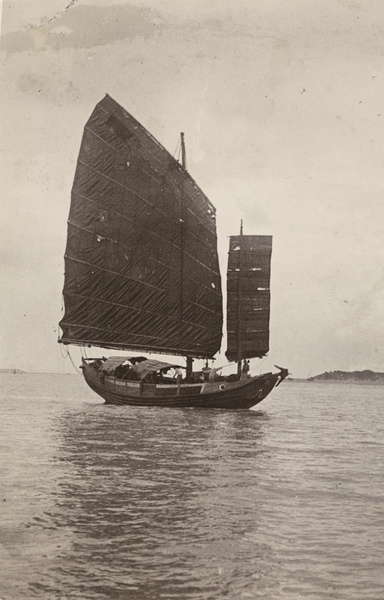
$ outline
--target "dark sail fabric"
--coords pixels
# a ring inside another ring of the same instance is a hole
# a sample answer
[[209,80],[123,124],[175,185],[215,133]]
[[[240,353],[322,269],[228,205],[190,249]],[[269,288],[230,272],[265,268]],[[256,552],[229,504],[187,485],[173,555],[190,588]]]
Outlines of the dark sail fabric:
[[264,356],[269,350],[270,285],[270,269],[272,246],[272,236],[231,236],[229,249],[227,279],[227,348],[226,357],[231,361]]
[[62,332],[61,342],[110,348],[140,350],[200,357],[211,357],[219,350],[222,336],[222,306],[221,281],[218,262],[215,209],[183,167],[130,115],[107,95],[96,107],[85,127],[72,191],[65,262],[64,302],[65,313],[60,325]]

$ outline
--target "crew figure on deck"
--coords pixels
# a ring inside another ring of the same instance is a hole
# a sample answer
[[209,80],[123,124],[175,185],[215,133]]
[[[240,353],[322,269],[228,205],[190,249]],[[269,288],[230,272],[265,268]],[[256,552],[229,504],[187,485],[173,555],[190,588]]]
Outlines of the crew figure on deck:
[[244,359],[243,363],[242,372],[244,375],[248,375],[249,370],[250,368],[249,364],[249,360],[245,359]]
[[181,368],[179,367],[175,369],[175,375],[177,383],[178,384],[180,384],[182,382],[183,372]]

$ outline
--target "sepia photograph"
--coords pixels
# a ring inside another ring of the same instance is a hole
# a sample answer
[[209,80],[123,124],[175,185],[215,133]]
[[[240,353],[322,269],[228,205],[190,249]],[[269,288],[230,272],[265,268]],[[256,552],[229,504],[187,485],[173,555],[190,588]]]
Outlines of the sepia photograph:
[[1,0],[1,216],[0,261],[2,284],[0,361],[1,445],[0,600],[223,600],[380,600],[384,595],[383,447],[384,349],[384,5],[378,0],[119,0]]

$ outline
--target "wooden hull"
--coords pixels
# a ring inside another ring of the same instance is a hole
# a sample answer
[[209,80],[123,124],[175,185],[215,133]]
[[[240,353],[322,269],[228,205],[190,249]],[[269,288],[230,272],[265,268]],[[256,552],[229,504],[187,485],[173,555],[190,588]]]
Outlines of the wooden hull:
[[241,409],[249,409],[263,400],[284,377],[281,373],[269,373],[254,377],[244,375],[239,381],[232,382],[222,381],[191,384],[172,385],[150,384],[122,380],[109,376],[102,376],[84,360],[82,367],[84,377],[89,387],[105,400],[106,404],[137,406],[160,407],[177,407],[181,408],[194,407],[198,408]]

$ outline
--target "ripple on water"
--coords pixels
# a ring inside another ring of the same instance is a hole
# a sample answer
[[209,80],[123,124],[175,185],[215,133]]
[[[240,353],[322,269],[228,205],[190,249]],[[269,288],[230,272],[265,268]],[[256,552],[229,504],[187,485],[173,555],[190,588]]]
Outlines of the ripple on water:
[[381,559],[384,551],[381,494],[381,462],[382,438],[381,395],[377,387],[368,394],[365,386],[338,386],[289,383],[278,388],[259,411],[222,411],[127,409],[96,404],[76,379],[62,377],[30,380],[32,396],[25,391],[26,381],[11,380],[12,404],[7,396],[7,384],[3,385],[3,414],[1,443],[4,460],[2,555],[5,568],[0,597],[8,598],[177,599],[266,598],[270,600],[323,599],[378,600],[383,586]]

